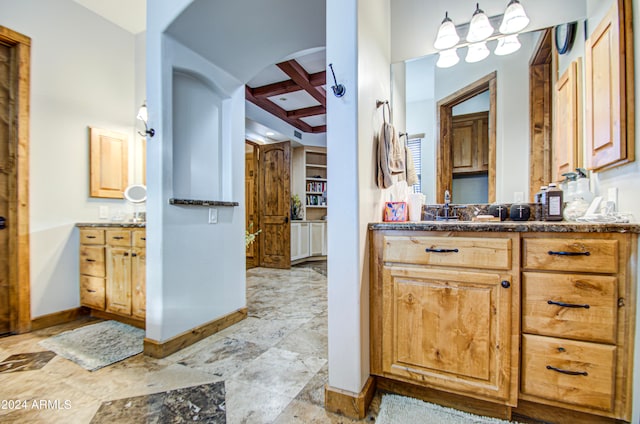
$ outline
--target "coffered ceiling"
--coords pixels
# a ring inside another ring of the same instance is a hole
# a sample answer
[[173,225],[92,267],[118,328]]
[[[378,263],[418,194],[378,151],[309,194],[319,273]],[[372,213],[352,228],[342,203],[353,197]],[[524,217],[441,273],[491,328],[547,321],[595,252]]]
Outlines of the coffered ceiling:
[[297,55],[270,66],[266,68],[246,84],[246,99],[268,112],[283,120],[299,130],[308,133],[326,133],[326,90],[325,49],[321,48],[312,51]]

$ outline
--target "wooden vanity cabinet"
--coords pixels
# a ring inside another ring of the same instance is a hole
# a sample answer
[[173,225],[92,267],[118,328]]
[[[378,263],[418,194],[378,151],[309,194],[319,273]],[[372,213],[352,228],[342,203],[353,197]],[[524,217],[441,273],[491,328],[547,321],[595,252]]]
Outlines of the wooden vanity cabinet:
[[635,312],[636,301],[638,235],[624,229],[615,232],[571,232],[560,223],[556,230],[537,232],[465,232],[376,229],[370,231],[370,346],[371,372],[380,388],[480,414],[509,419],[513,416],[561,424],[608,422],[629,422],[631,418]]
[[95,312],[105,312],[116,317],[121,316],[136,321],[144,321],[146,314],[146,238],[144,229],[136,228],[110,227],[106,228],[80,228],[80,241],[81,305],[90,308]]
[[372,243],[371,332],[372,374],[440,390],[508,405],[515,405],[517,398],[517,388],[519,289],[517,259],[519,255],[517,236],[502,233],[478,236],[472,233],[441,233],[377,231],[372,233]]
[[631,420],[632,348],[634,315],[629,308],[636,302],[631,286],[634,280],[629,262],[635,255],[636,237],[629,234],[575,234],[526,233],[522,237],[523,268],[522,277],[522,345],[520,399],[627,421]]

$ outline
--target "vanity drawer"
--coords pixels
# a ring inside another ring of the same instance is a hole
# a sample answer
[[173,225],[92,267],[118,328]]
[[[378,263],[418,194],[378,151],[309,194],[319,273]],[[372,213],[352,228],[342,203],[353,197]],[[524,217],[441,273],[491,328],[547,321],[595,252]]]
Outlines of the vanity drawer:
[[80,274],[98,277],[105,277],[105,251],[104,247],[92,246],[87,246],[81,245],[80,250]]
[[134,230],[132,231],[133,239],[133,244],[131,244],[135,247],[142,247],[142,248],[146,247],[146,231],[144,230]]
[[552,336],[611,343],[615,343],[616,337],[617,301],[618,297],[617,290],[618,282],[616,277],[600,275],[523,272],[522,283],[522,314],[523,318],[522,325],[523,332]]
[[525,394],[545,399],[607,411],[612,411],[614,404],[615,370],[616,346],[560,339],[534,335],[523,335],[522,346],[521,392]]
[[81,305],[100,310],[104,310],[105,306],[105,282],[104,278],[85,276],[81,276],[80,281],[80,299]]
[[131,246],[131,230],[106,230],[106,243],[111,246],[121,246],[126,247]]
[[540,238],[530,239],[524,238],[523,243],[523,267],[529,269],[577,272],[614,273],[618,272],[618,240],[565,238]]
[[105,231],[100,229],[80,229],[80,243],[85,244],[91,244],[100,245],[104,244],[105,240]]
[[400,263],[489,269],[499,269],[506,270],[511,269],[512,240],[508,238],[443,237],[419,236],[384,236],[384,242],[383,261]]

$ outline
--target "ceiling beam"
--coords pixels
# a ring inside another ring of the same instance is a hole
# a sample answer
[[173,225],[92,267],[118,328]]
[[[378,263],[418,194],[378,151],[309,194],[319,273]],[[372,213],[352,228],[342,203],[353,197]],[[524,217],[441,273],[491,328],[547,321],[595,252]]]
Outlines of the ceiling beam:
[[258,87],[252,88],[253,94],[256,97],[269,97],[293,92],[302,90],[293,80],[287,80],[285,81],[279,82]]
[[277,66],[284,72],[298,85],[307,92],[323,106],[326,107],[326,96],[324,90],[317,90],[318,87],[311,84],[309,75],[299,63],[294,60],[289,60],[289,61],[278,63]]
[[305,117],[320,115],[326,114],[326,108],[322,106],[313,106],[305,108],[287,111],[287,116],[291,118],[297,119]]

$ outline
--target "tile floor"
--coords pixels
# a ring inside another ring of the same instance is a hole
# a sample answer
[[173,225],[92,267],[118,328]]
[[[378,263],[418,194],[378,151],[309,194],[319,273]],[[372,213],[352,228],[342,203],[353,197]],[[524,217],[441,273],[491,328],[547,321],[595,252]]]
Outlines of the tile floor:
[[[350,423],[357,422],[326,412],[323,407],[325,385],[328,377],[327,356],[326,263],[311,263],[284,270],[258,268],[247,271],[248,318],[243,321],[164,359],[154,359],[141,354],[94,372],[87,371],[70,361],[47,353],[32,354],[46,350],[38,345],[38,341],[66,330],[92,322],[91,318],[22,335],[0,338],[0,395],[0,423],[167,423],[191,421],[217,423],[277,423]],[[359,422],[374,422],[380,398],[376,395],[369,416]]]

